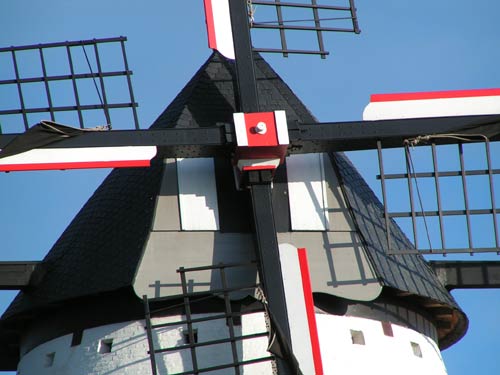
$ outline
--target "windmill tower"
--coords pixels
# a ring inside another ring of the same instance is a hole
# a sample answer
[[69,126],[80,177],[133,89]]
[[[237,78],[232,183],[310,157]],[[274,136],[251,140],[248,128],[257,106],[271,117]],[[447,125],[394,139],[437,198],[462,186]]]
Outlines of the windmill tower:
[[[137,331],[145,345],[146,337],[142,322],[143,311],[137,296],[144,294],[151,296],[153,310],[182,303],[178,310],[152,316],[152,323],[180,323],[168,320],[174,316],[186,317],[184,300],[154,300],[155,297],[180,296],[184,286],[188,293],[205,293],[227,288],[217,262],[237,264],[247,272],[228,270],[228,285],[235,281],[255,281],[256,272],[247,261],[257,261],[251,239],[252,215],[247,194],[236,190],[230,165],[226,159],[200,160],[191,165],[189,159],[172,160],[160,156],[148,170],[117,170],[109,177],[55,245],[45,263],[53,268],[40,276],[40,283],[15,302],[5,318],[25,315],[29,322],[36,321],[26,352],[24,366],[43,364],[45,371],[59,364],[60,358],[88,347],[94,348],[96,371],[106,371],[97,367],[113,361],[115,350]],[[372,194],[343,156],[326,154],[312,158],[290,157],[286,169],[277,170],[274,177],[272,202],[275,209],[275,223],[279,241],[307,247],[316,301],[321,317],[331,319],[328,324],[339,324],[350,336],[343,336],[361,346],[362,338],[374,327],[379,328],[379,337],[405,338],[407,353],[417,358],[420,347],[423,363],[436,366],[427,356],[423,345],[410,337],[416,331],[446,346],[457,340],[464,331],[465,317],[433,274],[419,256],[388,255],[382,252],[385,232],[372,227],[383,227],[383,212]],[[153,129],[176,127],[197,128],[209,124],[231,122],[237,101],[234,89],[237,73],[231,63],[215,53],[203,66],[154,124]],[[256,72],[264,112],[284,108],[289,123],[311,124],[316,121],[265,61],[257,58]],[[244,320],[254,314],[264,315],[262,304],[253,305],[225,290],[233,302],[220,327],[216,323],[197,322],[190,328],[174,326],[176,344],[202,344],[209,329],[227,331],[250,328]],[[303,211],[294,211],[292,194],[301,194],[290,183],[306,186],[300,172],[305,170],[320,177],[320,192],[308,192],[326,214],[317,215],[317,228],[304,228]],[[203,310],[192,303],[193,320],[229,309],[224,298],[203,303]],[[216,267],[198,278],[188,276],[185,282],[177,277],[176,268],[210,265]],[[221,359],[209,352],[196,355],[201,349],[188,347],[189,354],[176,354],[184,366],[193,365],[193,350],[200,362]],[[116,228],[102,227],[102,216],[112,213],[125,220]],[[192,197],[206,196],[204,206],[211,208],[205,217],[189,208],[197,203]],[[401,232],[391,224],[390,240],[404,247],[411,247]],[[190,178],[202,178],[208,187],[202,192],[190,190],[200,184]],[[232,345],[228,353],[230,361],[232,347],[238,353],[247,344]],[[246,371],[257,365],[249,363],[239,365]],[[195,253],[177,251],[181,242],[186,241],[182,247]],[[401,311],[406,320],[394,316],[393,310]],[[341,360],[332,364],[323,361],[324,366],[341,366]],[[368,331],[360,328],[357,318],[361,318]],[[78,321],[60,323],[64,316]],[[311,248],[322,248],[322,253],[311,253]],[[108,329],[113,329],[114,335],[102,335]],[[348,346],[339,342],[339,353]],[[222,197],[233,197],[230,205]],[[62,301],[64,306],[60,310],[55,304]],[[182,366],[171,360],[166,365]],[[88,283],[90,279],[97,281],[94,287]],[[207,96],[214,105],[206,106]],[[318,318],[319,331],[324,323]],[[200,366],[217,366],[206,362]],[[74,246],[76,237],[81,247]],[[327,346],[337,348],[334,341]],[[263,367],[267,355],[262,355]],[[344,237],[350,238],[346,247]],[[89,259],[87,251],[95,255]],[[136,370],[131,363],[127,368]],[[372,310],[379,310],[379,317]]]

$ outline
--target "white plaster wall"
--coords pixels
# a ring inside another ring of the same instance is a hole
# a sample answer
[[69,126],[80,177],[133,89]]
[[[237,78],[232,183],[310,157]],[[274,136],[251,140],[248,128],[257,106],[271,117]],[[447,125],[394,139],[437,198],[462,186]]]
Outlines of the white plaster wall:
[[[419,375],[424,374],[443,375],[447,374],[438,348],[435,342],[424,335],[402,326],[392,325],[393,338],[384,334],[381,322],[362,318],[316,314],[324,370],[324,374],[344,375],[363,374],[378,375]],[[84,330],[81,345],[71,347],[71,335],[60,337],[37,347],[22,357],[18,369],[20,375],[132,375],[151,374],[151,370],[144,321],[133,321]],[[180,350],[156,355],[159,374],[171,374],[192,369],[190,350]],[[213,366],[231,362],[232,358],[231,347],[228,342],[210,347],[201,347],[196,349],[199,367]],[[240,361],[269,356],[267,350],[267,337],[259,337],[238,342],[237,349]],[[228,329],[225,320],[215,320],[194,325],[198,334],[198,342],[228,337]],[[187,327],[173,326],[156,330],[154,337],[156,348],[183,344],[183,332]],[[242,325],[235,327],[235,335],[245,335],[267,331],[264,313],[254,313],[242,316]],[[272,374],[272,366],[270,361],[243,366],[243,375]],[[98,352],[99,342],[104,339],[114,339],[111,353],[102,354]],[[350,330],[363,331],[365,345],[353,344]],[[154,324],[181,320],[180,316],[153,319]],[[46,356],[51,353],[55,353],[53,366],[45,367]],[[206,374],[235,374],[233,369],[211,371]],[[412,342],[418,344],[422,353],[421,357],[416,356],[412,349]],[[193,318],[201,317],[206,315],[194,315]]]
[[[355,374],[386,375],[420,375],[424,374],[441,375],[447,374],[440,352],[435,342],[426,336],[408,328],[392,324],[393,337],[385,335],[380,321],[354,317],[335,316],[323,314],[316,314],[323,365],[326,374],[340,374],[351,375]],[[365,341],[365,345],[353,344],[351,330],[362,331]],[[420,346],[422,356],[418,357],[413,353],[412,342]]]
[[[144,321],[133,321],[124,323],[114,324],[84,330],[81,345],[71,347],[72,334],[54,339],[35,348],[22,357],[18,367],[18,375],[133,375],[152,374]],[[158,374],[172,374],[192,369],[191,353],[189,349],[156,354]],[[197,348],[198,367],[209,367],[232,362],[232,352],[230,343],[221,344]],[[155,329],[153,336],[156,349],[184,345],[184,331],[188,331],[186,326],[177,325]],[[198,336],[198,342],[227,338],[230,336],[225,320],[219,319],[206,322],[193,324]],[[267,336],[237,342],[238,360],[247,360],[270,356],[267,350]],[[258,333],[267,331],[263,313],[242,316],[242,326],[235,326],[235,335]],[[271,373],[271,363],[253,363],[242,367],[244,375],[253,375]],[[111,353],[99,354],[99,342],[107,339],[113,339]],[[153,319],[152,324],[176,322],[184,318],[180,316]],[[234,368],[210,372],[206,374],[234,374]],[[46,368],[46,359],[51,353],[55,353],[53,365]],[[193,315],[194,320],[211,314]]]

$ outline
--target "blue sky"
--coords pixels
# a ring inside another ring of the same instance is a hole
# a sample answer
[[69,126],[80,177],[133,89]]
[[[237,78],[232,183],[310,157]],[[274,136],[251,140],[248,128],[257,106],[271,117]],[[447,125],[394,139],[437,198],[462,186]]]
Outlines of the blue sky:
[[[500,47],[499,1],[477,0],[473,3],[463,0],[420,1],[400,0],[356,0],[362,34],[331,34],[325,38],[330,55],[325,61],[315,57],[293,56],[287,59],[274,55],[264,56],[320,121],[359,120],[371,93],[378,93],[487,88],[500,87]],[[24,1],[3,0],[0,4],[0,47],[68,40],[79,40],[123,35],[128,37],[127,48],[130,68],[134,71],[133,83],[142,128],[148,127],[179,91],[209,55],[201,0],[99,1],[72,2],[60,0]],[[0,252],[2,260],[40,260],[109,171],[108,170],[14,173],[0,174]],[[500,373],[500,359],[498,355],[496,338],[500,333],[500,291],[453,291],[460,305],[470,318],[469,333],[457,344],[443,353],[450,375]],[[358,168],[372,180],[374,173],[369,157],[354,155]],[[10,292],[0,292],[0,311],[4,309],[15,294]],[[4,92],[0,91],[0,105],[9,101]],[[493,257],[475,255],[472,260],[489,259]],[[6,133],[6,123],[0,119]]]

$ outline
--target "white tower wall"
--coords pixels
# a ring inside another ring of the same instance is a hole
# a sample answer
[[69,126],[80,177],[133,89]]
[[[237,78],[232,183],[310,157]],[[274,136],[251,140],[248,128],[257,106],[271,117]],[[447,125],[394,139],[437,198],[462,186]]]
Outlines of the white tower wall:
[[[411,329],[397,325],[364,318],[316,314],[324,373],[336,375],[368,374],[373,375],[419,375],[424,374],[447,375],[438,347],[432,339]],[[144,321],[130,321],[84,330],[80,345],[71,346],[72,335],[65,335],[38,346],[22,356],[18,369],[18,375],[49,375],[152,374]],[[159,374],[171,374],[192,369],[190,349],[156,354]],[[232,362],[231,344],[226,343],[196,348],[199,367],[208,367]],[[238,360],[247,360],[269,356],[267,349],[267,336],[237,341]],[[186,326],[170,326],[154,330],[155,348],[185,345]],[[224,319],[193,324],[199,342],[229,337],[228,328]],[[242,326],[235,326],[236,336],[267,332],[264,312],[242,315]],[[272,366],[269,361],[242,366],[244,375],[273,374]],[[152,319],[153,324],[178,321],[184,318],[179,315]],[[234,374],[233,368],[209,372],[207,374]],[[208,315],[197,314],[193,319]]]

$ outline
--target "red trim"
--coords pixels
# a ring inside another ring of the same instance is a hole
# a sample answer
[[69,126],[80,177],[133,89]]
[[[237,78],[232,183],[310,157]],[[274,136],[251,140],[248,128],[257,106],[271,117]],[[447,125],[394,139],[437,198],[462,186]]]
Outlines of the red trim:
[[74,162],[46,163],[16,164],[6,164],[4,165],[0,164],[0,172],[15,171],[23,171],[46,170],[55,170],[78,169],[107,168],[132,167],[150,167],[150,160],[134,160],[126,161],[120,160],[118,161],[105,161],[83,162]]
[[216,39],[214,19],[213,15],[212,0],[204,0],[206,24],[207,27],[208,41],[209,48],[213,49],[217,49],[217,44]]
[[308,321],[310,336],[315,372],[316,375],[323,375],[323,371],[321,354],[317,327],[312,292],[312,288],[310,278],[310,274],[308,265],[307,252],[305,248],[297,248],[299,263],[302,279],[304,297]]
[[[278,146],[278,142],[274,112],[256,112],[252,113],[244,113],[246,132],[247,132],[248,144],[249,147],[267,147],[269,146],[274,147]],[[267,132],[264,134],[260,134],[256,133],[255,128],[259,122],[264,122],[267,126]]]
[[243,166],[243,171],[248,171],[265,170],[275,170],[276,168],[276,166],[272,165],[260,165],[258,166]]
[[463,90],[447,91],[424,92],[406,93],[378,94],[371,95],[370,102],[380,102],[394,101],[415,100],[437,99],[454,98],[478,97],[485,96],[500,96],[500,88],[493,88],[491,89]]

